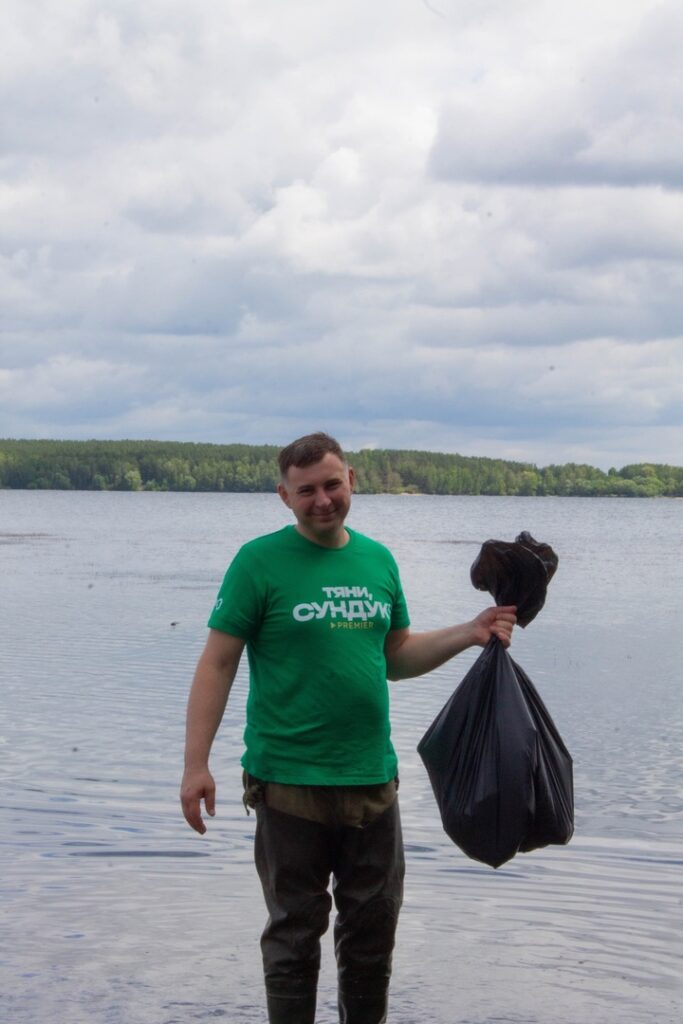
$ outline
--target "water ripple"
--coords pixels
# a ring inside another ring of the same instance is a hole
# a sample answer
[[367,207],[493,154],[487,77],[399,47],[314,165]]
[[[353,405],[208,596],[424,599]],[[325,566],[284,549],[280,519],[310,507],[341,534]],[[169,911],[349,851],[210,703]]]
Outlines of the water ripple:
[[[252,861],[254,821],[241,807],[239,765],[247,684],[245,665],[240,668],[212,761],[218,785],[218,813],[204,838],[192,833],[180,816],[178,794],[187,690],[217,583],[235,546],[252,535],[255,522],[276,529],[283,514],[267,495],[80,495],[3,492],[0,659],[2,670],[0,888],[7,913],[0,951],[4,1019],[16,1024],[53,1020],[73,1024],[155,1024],[222,1019],[249,1023],[263,1020],[258,940],[265,916]],[[444,835],[416,744],[478,653],[472,650],[425,678],[391,685],[393,735],[401,763],[401,801],[407,860],[405,903],[395,956],[391,1019],[403,1024],[678,1024],[681,1018],[683,737],[678,655],[670,636],[671,593],[683,592],[683,562],[670,559],[678,523],[665,504],[468,499],[365,498],[354,508],[355,527],[388,543],[398,558],[416,630],[470,617],[489,600],[468,584],[472,549],[488,536],[512,537],[524,527],[558,547],[561,565],[541,617],[515,639],[515,656],[535,681],[575,759],[577,830],[571,844],[516,857],[497,871],[466,859]],[[320,1003],[321,1024],[335,1020],[332,935],[326,935]]]

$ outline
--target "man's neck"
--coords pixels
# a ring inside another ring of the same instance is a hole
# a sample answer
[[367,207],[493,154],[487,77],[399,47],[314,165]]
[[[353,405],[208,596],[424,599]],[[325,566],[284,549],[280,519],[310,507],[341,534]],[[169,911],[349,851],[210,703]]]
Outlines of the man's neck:
[[325,537],[314,536],[302,529],[299,523],[295,523],[295,528],[303,537],[318,546],[331,549],[338,549],[346,546],[350,538],[345,526],[338,532]]

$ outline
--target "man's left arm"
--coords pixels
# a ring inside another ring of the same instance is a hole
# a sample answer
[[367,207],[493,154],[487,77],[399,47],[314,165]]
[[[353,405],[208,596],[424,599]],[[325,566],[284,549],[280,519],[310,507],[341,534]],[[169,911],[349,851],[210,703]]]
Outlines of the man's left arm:
[[437,630],[412,634],[409,628],[393,630],[388,633],[385,643],[385,655],[387,667],[387,677],[391,680],[410,678],[430,672],[467,648],[474,646],[486,646],[491,637],[496,636],[507,648],[510,644],[512,630],[516,622],[515,606],[496,606],[485,610],[469,622]]

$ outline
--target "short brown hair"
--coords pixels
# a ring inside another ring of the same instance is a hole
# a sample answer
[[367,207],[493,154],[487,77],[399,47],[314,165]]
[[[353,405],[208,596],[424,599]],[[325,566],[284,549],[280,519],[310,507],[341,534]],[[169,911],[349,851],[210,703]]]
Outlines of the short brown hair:
[[323,459],[326,454],[331,453],[339,457],[342,461],[346,461],[344,453],[336,439],[323,432],[315,432],[296,439],[280,451],[278,461],[281,475],[284,479],[290,466],[303,467],[315,464]]

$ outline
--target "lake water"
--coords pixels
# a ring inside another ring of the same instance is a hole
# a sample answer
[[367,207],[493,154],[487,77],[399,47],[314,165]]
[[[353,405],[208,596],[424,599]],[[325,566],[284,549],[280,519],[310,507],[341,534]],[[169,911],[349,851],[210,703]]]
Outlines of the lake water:
[[[265,916],[251,858],[254,822],[241,807],[239,765],[247,678],[241,668],[213,754],[219,809],[204,838],[190,832],[177,803],[187,688],[205,637],[205,623],[226,565],[242,541],[285,524],[288,513],[275,496],[0,491],[0,746],[1,808],[0,884],[5,909],[0,935],[0,1018],[8,1024],[167,1024],[224,1019],[233,1024],[265,1021],[258,940]],[[416,743],[476,656],[472,650],[424,679],[391,684],[393,735],[401,763],[401,801],[407,852],[406,900],[398,935],[390,1015],[391,1024],[664,1024],[681,1021],[683,930],[683,710],[680,642],[683,605],[681,501],[393,496],[357,496],[349,523],[391,546],[399,562],[415,630],[466,620],[490,602],[469,585],[469,567],[484,539],[512,539],[522,528],[554,546],[561,560],[544,609],[526,631],[516,630],[513,652],[538,687],[575,761],[576,833],[570,844],[518,856],[497,871],[467,859],[444,835]],[[332,945],[327,935],[320,989],[319,1024],[336,1021]]]

